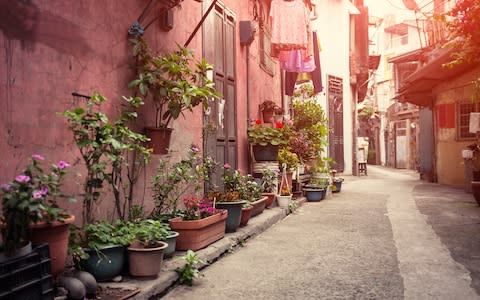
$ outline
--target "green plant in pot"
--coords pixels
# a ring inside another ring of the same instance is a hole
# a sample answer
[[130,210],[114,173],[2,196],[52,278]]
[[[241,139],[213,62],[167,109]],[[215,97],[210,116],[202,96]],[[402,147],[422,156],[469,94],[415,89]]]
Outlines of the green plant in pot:
[[262,185],[263,190],[262,195],[267,197],[266,204],[266,208],[270,207],[273,203],[275,199],[275,195],[277,194],[278,190],[278,171],[275,171],[267,168],[267,169],[262,170],[261,187]]
[[113,225],[106,221],[102,221],[86,224],[81,228],[72,225],[69,243],[69,252],[72,256],[77,268],[84,270],[90,273],[99,281],[103,281],[110,280],[121,273],[124,267],[125,259],[125,247],[129,245],[134,238],[130,223],[118,219]]
[[253,155],[255,161],[275,161],[277,157],[279,148],[280,147],[288,144],[289,138],[289,129],[279,122],[275,123],[273,127],[271,126],[266,126],[257,120],[255,124],[247,129],[248,141],[252,147]]
[[209,198],[214,198],[215,208],[226,209],[228,212],[226,227],[226,232],[232,232],[236,231],[240,224],[241,218],[241,211],[242,207],[247,201],[241,198],[239,187],[242,184],[243,176],[238,170],[233,170],[227,162],[223,167],[224,172],[222,179],[224,186],[224,192],[214,191],[209,191]]
[[136,276],[153,276],[159,273],[163,259],[164,251],[168,245],[164,241],[170,233],[170,226],[157,220],[147,219],[142,220],[138,220],[130,224],[131,232],[134,238],[128,249],[129,274]]
[[280,150],[278,154],[278,161],[280,166],[281,166],[285,165],[286,167],[287,172],[291,172],[297,168],[300,163],[300,161],[297,154],[293,152],[289,149],[289,148],[285,147],[281,149]]
[[[153,103],[155,110],[155,123],[153,127],[146,127],[147,134],[150,132],[151,144],[156,154],[167,154],[168,145],[153,140],[157,137],[170,140],[171,129],[170,122],[177,119],[187,111],[192,112],[195,107],[202,104],[203,108],[207,109],[211,100],[220,98],[212,80],[207,75],[214,68],[204,60],[194,63],[194,57],[192,51],[179,45],[177,50],[161,55],[155,55],[141,36],[131,40],[133,47],[133,55],[136,60],[137,78],[130,82],[129,87],[134,88],[143,96],[147,97]],[[151,133],[161,132],[152,136]],[[161,147],[159,150],[156,146]]]
[[203,157],[198,147],[192,144],[188,150],[187,156],[175,162],[165,159],[160,159],[155,173],[152,180],[152,189],[155,206],[154,210],[151,216],[152,218],[167,221],[171,218],[177,215],[179,208],[179,201],[186,195],[198,194],[202,192],[205,181],[208,181],[209,175],[216,166],[215,161],[210,157]]
[[75,218],[60,207],[59,199],[74,201],[73,197],[62,193],[62,186],[69,164],[63,160],[51,165],[48,172],[41,163],[46,159],[38,154],[33,154],[23,172],[15,177],[12,181],[0,187],[2,202],[2,215],[0,221],[0,226],[3,238],[3,248],[6,259],[28,253],[28,252],[19,253],[17,252],[29,243],[49,243],[51,258],[52,274],[56,277],[64,268],[67,252],[69,224],[73,223]]

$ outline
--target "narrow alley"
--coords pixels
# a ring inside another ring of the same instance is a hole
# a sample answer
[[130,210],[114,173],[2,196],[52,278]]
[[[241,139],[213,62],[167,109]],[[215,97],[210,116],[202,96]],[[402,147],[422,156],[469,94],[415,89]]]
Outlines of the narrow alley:
[[343,191],[321,202],[307,202],[286,218],[256,237],[246,241],[244,245],[201,271],[205,275],[195,282],[193,287],[178,286],[161,299],[479,299],[480,257],[479,239],[475,235],[479,229],[480,210],[472,196],[461,189],[421,182],[413,171],[387,169],[369,165],[369,175],[360,177],[346,176]]

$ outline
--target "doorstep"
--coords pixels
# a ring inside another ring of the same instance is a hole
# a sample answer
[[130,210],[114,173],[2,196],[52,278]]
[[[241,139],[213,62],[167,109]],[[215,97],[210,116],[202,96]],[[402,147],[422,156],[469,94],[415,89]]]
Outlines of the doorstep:
[[[230,252],[236,247],[241,245],[244,241],[261,233],[273,225],[287,216],[287,210],[279,207],[267,208],[260,214],[250,219],[248,223],[245,227],[239,227],[236,232],[230,233],[226,233],[225,237],[196,252],[201,259],[209,263],[213,263],[224,254]],[[119,288],[126,290],[141,290],[132,299],[149,299],[153,297],[163,295],[169,288],[175,286],[178,276],[174,269],[182,265],[183,260],[175,258],[184,255],[187,251],[175,251],[174,257],[163,260],[162,269],[158,276],[154,278],[144,278],[124,276],[122,282],[117,282],[99,283],[100,287]],[[294,200],[299,206],[306,202],[306,197],[300,197]],[[199,267],[202,268],[207,265]]]

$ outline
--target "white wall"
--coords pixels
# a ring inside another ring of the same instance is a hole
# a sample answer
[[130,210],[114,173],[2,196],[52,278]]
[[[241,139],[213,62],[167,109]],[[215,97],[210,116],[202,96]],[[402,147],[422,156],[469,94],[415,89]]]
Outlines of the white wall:
[[353,107],[352,109],[353,97],[350,87],[349,72],[349,49],[350,27],[350,16],[345,2],[343,2],[348,0],[330,0],[326,1],[317,1],[318,7],[318,19],[312,22],[313,29],[316,30],[321,43],[322,50],[320,55],[324,90],[319,96],[320,101],[327,112],[328,110],[326,104],[327,74],[343,78],[343,91],[344,95],[343,99],[344,109],[344,146],[345,174],[351,174],[353,162],[352,159],[352,146],[353,142],[352,135],[352,117]]

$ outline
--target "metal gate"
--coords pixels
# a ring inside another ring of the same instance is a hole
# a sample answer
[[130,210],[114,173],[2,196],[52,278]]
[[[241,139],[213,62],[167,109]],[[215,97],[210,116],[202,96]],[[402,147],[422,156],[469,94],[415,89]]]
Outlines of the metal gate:
[[328,75],[328,106],[329,128],[329,155],[335,162],[333,168],[340,172],[343,172],[345,167],[344,158],[344,140],[343,138],[344,134],[343,123],[343,82],[342,78]]

